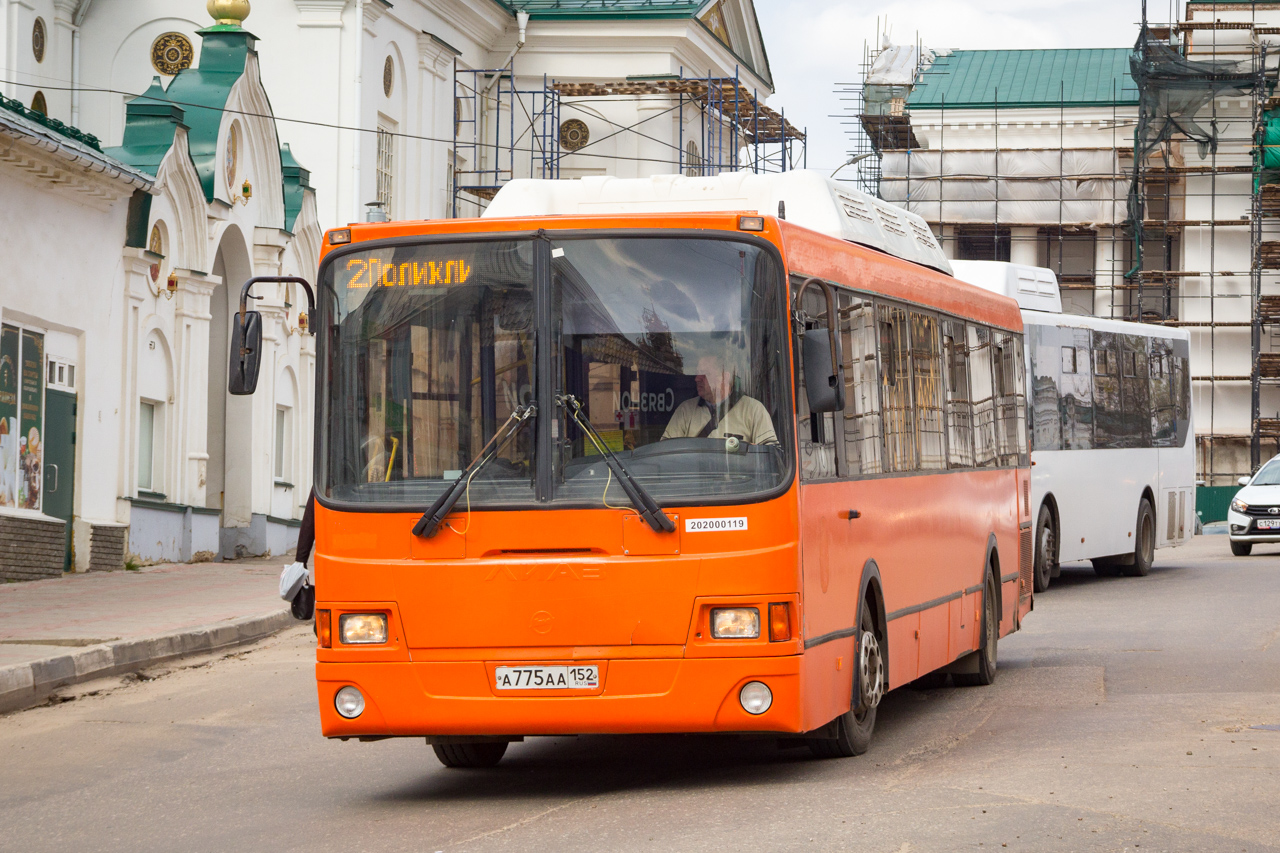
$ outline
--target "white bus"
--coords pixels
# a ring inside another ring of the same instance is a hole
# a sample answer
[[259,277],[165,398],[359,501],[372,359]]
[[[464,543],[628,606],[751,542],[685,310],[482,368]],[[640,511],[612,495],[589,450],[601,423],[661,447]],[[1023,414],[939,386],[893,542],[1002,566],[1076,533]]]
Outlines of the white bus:
[[1157,548],[1186,544],[1194,533],[1195,463],[1191,407],[1188,332],[1174,328],[1063,313],[1056,276],[1046,269],[1002,262],[953,261],[955,277],[1016,299],[1021,307],[1026,338],[1026,367],[1032,464],[1031,493],[1035,530],[1034,591],[1044,591],[1066,561],[1091,560],[1098,575],[1147,575]]

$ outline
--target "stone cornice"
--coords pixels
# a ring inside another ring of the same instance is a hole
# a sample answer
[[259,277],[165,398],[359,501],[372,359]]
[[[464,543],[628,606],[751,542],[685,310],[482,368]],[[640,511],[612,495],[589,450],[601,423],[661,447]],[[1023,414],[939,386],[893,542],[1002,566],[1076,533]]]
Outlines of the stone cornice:
[[297,27],[302,28],[340,28],[344,25],[342,18],[351,0],[293,0],[298,13]]

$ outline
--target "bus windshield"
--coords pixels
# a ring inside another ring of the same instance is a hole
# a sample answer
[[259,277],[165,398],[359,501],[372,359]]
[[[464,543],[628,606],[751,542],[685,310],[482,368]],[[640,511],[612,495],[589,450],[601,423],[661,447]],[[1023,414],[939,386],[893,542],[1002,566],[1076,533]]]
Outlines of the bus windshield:
[[567,239],[421,242],[353,251],[327,262],[321,278],[330,312],[321,318],[327,428],[322,434],[320,494],[334,500],[423,508],[450,487],[518,407],[534,405],[537,411],[472,476],[459,510],[468,506],[626,506],[627,500],[601,455],[602,448],[566,415],[571,395],[610,452],[663,505],[750,500],[788,483],[792,468],[789,392],[786,380],[785,279],[775,254],[756,243],[704,238],[575,236]]

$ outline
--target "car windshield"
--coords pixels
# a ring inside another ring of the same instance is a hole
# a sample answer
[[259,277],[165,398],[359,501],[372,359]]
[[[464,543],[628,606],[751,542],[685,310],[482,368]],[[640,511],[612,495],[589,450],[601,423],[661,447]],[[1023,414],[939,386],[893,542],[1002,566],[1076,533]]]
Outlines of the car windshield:
[[1273,460],[1263,467],[1254,478],[1250,485],[1280,485],[1280,460]]
[[779,488],[791,475],[784,281],[777,255],[757,244],[730,240],[663,237],[583,237],[574,239],[429,242],[357,250],[328,261],[322,274],[322,351],[327,429],[322,431],[320,494],[342,502],[369,502],[424,508],[454,482],[519,405],[535,404],[538,412],[473,476],[459,509],[470,506],[569,505],[628,505],[597,445],[567,414],[571,395],[604,444],[658,501],[667,505],[747,498]]

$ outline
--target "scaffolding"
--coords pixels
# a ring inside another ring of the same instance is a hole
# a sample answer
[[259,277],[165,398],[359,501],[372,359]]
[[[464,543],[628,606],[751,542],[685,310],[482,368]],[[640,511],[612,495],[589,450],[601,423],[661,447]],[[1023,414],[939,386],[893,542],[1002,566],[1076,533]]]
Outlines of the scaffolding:
[[[688,176],[715,175],[725,171],[782,172],[806,166],[806,133],[786,120],[785,113],[764,105],[757,91],[744,86],[736,69],[734,76],[690,78],[682,74],[655,78],[636,78],[615,82],[557,82],[544,77],[541,88],[519,89],[509,70],[474,70],[455,67],[455,107],[451,215],[457,218],[460,204],[471,203],[479,210],[506,182],[518,177],[560,179],[562,163],[598,141],[577,144],[565,135],[565,114],[595,100],[632,102],[655,101],[666,107],[630,125],[614,125],[605,139],[627,134],[658,145],[664,153],[648,158],[590,153],[586,156],[616,161],[633,160],[652,175],[669,169]],[[672,116],[677,128],[673,142],[664,140],[645,125],[662,116]]]
[[[926,218],[951,257],[1017,261],[1050,267],[1058,274],[1065,310],[1186,328],[1192,333],[1193,389],[1197,402],[1198,473],[1203,484],[1225,486],[1252,472],[1269,453],[1280,452],[1280,98],[1275,98],[1277,49],[1280,13],[1273,4],[1191,2],[1186,19],[1158,25],[1144,21],[1123,85],[1114,84],[1109,107],[1082,111],[1060,88],[1056,104],[1002,104],[999,89],[982,108],[931,101],[928,107],[913,106],[909,91],[883,111],[868,94],[865,79],[878,54],[864,50],[863,83],[838,88],[853,110],[846,116],[853,155],[871,152],[875,166],[859,175],[867,190]],[[919,68],[916,86],[948,69]]]

